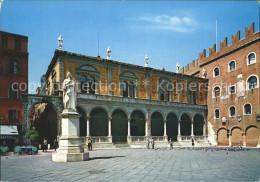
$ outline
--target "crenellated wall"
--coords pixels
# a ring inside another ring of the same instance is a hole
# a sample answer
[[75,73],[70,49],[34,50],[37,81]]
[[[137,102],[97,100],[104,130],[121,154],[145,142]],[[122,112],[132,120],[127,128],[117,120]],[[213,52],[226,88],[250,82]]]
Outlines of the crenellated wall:
[[228,46],[228,39],[226,36],[223,41],[220,41],[219,46],[219,50],[217,53],[216,48],[216,44],[209,48],[208,56],[206,56],[206,49],[199,53],[199,58],[182,68],[180,71],[182,74],[193,75],[198,75],[194,73],[200,72],[199,71],[199,67],[201,67],[205,64],[232,51],[256,39],[260,37],[260,32],[255,32],[255,25],[253,22],[250,28],[246,27],[245,28],[245,38],[241,40],[240,37],[240,31],[238,31],[236,35],[232,34],[231,43],[232,44]]

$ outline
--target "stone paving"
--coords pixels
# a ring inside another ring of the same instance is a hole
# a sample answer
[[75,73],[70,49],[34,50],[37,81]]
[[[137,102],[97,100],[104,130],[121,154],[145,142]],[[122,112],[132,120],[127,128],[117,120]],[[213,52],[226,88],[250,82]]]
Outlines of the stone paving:
[[140,181],[225,181],[259,181],[260,177],[260,149],[254,149],[232,152],[220,151],[184,149],[174,148],[173,150],[167,149],[159,149],[155,150],[149,149],[125,149],[103,150],[90,151],[90,156],[91,160],[82,162],[60,163],[56,163],[51,160],[51,155],[52,151],[45,152],[41,152],[37,155],[13,155],[1,157],[1,181],[19,181],[23,182],[32,181],[111,181],[131,181],[135,182]]

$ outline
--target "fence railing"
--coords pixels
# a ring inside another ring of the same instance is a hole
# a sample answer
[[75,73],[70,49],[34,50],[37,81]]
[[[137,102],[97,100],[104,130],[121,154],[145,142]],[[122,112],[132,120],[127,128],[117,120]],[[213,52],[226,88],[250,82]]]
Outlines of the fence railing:
[[144,136],[131,136],[131,141],[134,142],[146,142],[146,137]]
[[109,138],[106,136],[96,136],[92,137],[89,138],[91,138],[93,143],[108,143],[109,142]]
[[164,136],[152,136],[153,140],[157,142],[160,142],[167,141],[167,138],[166,140]]

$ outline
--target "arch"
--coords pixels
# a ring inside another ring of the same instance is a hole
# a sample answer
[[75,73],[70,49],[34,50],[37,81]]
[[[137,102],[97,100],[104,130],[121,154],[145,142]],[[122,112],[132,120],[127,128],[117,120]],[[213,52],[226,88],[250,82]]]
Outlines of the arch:
[[181,121],[181,117],[186,114],[187,115],[188,115],[190,120],[192,121],[192,115],[191,114],[186,112],[183,112],[180,114],[179,121]]
[[231,139],[231,145],[234,146],[241,146],[243,145],[243,141],[242,132],[241,128],[237,126],[234,126],[231,130],[231,137],[230,135]]
[[[244,104],[243,109],[243,114],[246,115],[251,115],[252,113],[252,104],[248,102]],[[246,106],[249,106],[250,104],[250,108],[246,108]],[[250,109],[250,111],[247,110]]]
[[236,69],[236,61],[235,60],[231,60],[228,64],[228,72],[235,71]]
[[127,117],[128,118],[129,118],[129,114],[127,110],[125,108],[118,107],[114,108],[111,110],[111,117],[112,115],[114,112],[114,111],[118,110],[122,110],[125,114]]
[[217,135],[218,133],[221,129],[223,129],[227,131],[227,128],[225,127],[221,127],[216,131]]
[[96,107],[92,109],[90,113],[90,136],[108,136],[108,115],[106,111],[102,108],[100,107]]
[[200,113],[199,113],[195,115],[193,121],[193,134],[196,136],[202,136],[203,134],[203,128],[205,123],[204,122],[204,116]]
[[[246,59],[247,63],[247,67],[249,65],[255,64],[257,60],[256,57],[256,53],[255,52],[251,52],[247,55]],[[252,55],[254,55],[254,61],[253,59],[251,64],[250,62],[250,58],[248,58]]]
[[131,133],[131,136],[145,136],[145,116],[142,112],[138,110],[134,110],[131,114],[131,118],[130,123],[131,131],[130,129]]
[[180,123],[181,135],[184,136],[190,136],[191,134],[191,118],[188,114],[184,113],[185,114],[182,114],[180,122],[182,123]]
[[94,106],[89,112],[89,116],[93,110],[97,108],[103,109],[109,117],[109,110],[104,106],[100,105],[98,106]]
[[239,126],[236,126],[232,127],[230,131],[231,135],[234,134],[232,133],[234,129],[238,129],[242,131],[242,130]]
[[248,128],[245,129],[245,133],[247,133],[247,130],[250,128],[254,128],[258,129],[258,127],[254,125],[250,125],[246,127]]
[[172,141],[177,141],[178,131],[178,119],[177,115],[173,112],[171,112],[167,115],[166,120],[166,133],[168,137],[169,140],[171,137]]
[[113,138],[112,137],[113,142],[117,143],[118,142],[125,142],[127,141],[128,123],[128,119],[127,115],[125,111],[121,109],[115,109],[117,110],[113,110],[112,114],[111,127],[112,134]]
[[155,113],[157,112],[160,113],[163,118],[164,119],[165,119],[165,115],[164,114],[161,110],[156,110],[158,111],[153,111],[151,112],[151,116]]
[[258,143],[258,140],[259,132],[257,127],[253,125],[251,125],[247,127],[246,130],[246,144],[247,146],[256,147]]
[[137,77],[133,72],[129,71],[125,71],[121,73],[120,76],[122,79],[127,79],[128,81],[128,79],[132,80],[136,80],[137,78]]
[[41,102],[37,101],[32,105],[28,111],[28,117],[31,123],[30,124],[31,128],[34,127],[39,133],[39,141],[43,141],[43,137],[44,138],[51,144],[51,147],[53,147],[54,140],[57,139],[58,133],[58,113],[54,105],[50,102]]
[[[246,88],[247,90],[254,89],[259,87],[259,79],[258,75],[255,74],[251,74],[251,75],[247,77],[246,82]],[[249,79],[253,77],[256,77],[256,86],[254,85],[251,86],[254,88],[249,88],[251,87],[249,83]]]
[[79,131],[81,137],[82,136],[86,136],[87,134],[87,124],[86,119],[87,121],[87,115],[84,109],[81,108],[83,107],[77,106],[76,109],[79,114],[81,114],[79,121],[79,127],[80,133]]
[[227,146],[229,145],[229,141],[228,136],[227,129],[223,127],[222,127],[218,129],[217,132],[217,139],[218,145],[223,146]]
[[79,72],[83,72],[94,73],[99,73],[97,69],[93,66],[88,64],[84,64],[80,66],[77,68],[78,73]]
[[141,112],[145,117],[146,115],[146,111],[142,109],[138,108],[138,109],[131,110],[133,111],[129,114],[132,115],[133,113],[133,112],[137,111]]
[[151,116],[151,135],[154,136],[163,136],[164,134],[164,120],[163,115],[159,112],[155,111],[157,112],[154,112]]

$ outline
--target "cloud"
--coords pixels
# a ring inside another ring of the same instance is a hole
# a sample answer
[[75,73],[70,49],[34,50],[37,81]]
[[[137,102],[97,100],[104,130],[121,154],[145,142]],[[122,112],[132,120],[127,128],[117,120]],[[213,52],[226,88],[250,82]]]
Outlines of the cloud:
[[146,16],[139,17],[139,21],[141,21],[143,22],[143,26],[147,28],[152,29],[166,30],[184,33],[188,33],[189,32],[194,28],[196,24],[195,20],[191,18],[186,16],[182,17],[176,16],[163,15],[159,15],[159,16],[150,17]]

